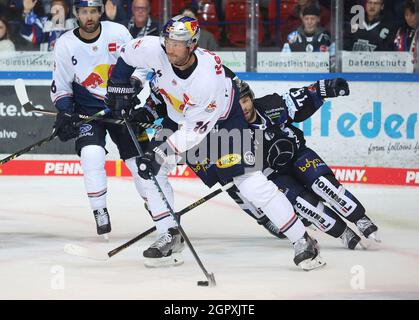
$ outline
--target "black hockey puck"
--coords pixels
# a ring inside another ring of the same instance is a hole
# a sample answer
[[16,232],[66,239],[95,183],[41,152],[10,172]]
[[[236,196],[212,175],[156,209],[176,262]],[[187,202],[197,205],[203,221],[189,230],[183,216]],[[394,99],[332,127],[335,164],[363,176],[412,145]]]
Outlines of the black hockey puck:
[[197,284],[199,286],[209,286],[209,281],[198,281]]

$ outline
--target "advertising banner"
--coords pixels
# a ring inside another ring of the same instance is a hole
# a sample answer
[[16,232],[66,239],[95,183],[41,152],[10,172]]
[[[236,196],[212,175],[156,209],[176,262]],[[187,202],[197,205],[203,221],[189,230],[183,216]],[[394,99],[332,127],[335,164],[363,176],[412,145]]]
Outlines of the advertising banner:
[[[0,86],[0,154],[11,154],[50,135],[52,131],[55,118],[56,117],[27,112],[22,108],[18,100],[13,85],[8,86]],[[49,86],[28,86],[27,89],[29,98],[33,101],[35,108],[54,110],[50,97]],[[48,154],[74,154],[74,142],[63,143],[56,139],[32,151],[31,153]]]
[[414,58],[411,52],[356,52],[342,51],[342,72],[371,72],[412,73],[414,69]]
[[[377,183],[419,186],[419,128],[418,119],[419,83],[411,82],[350,82],[351,95],[330,99],[309,119],[296,125],[304,131],[307,142],[307,146],[315,150],[324,161],[335,170],[338,179],[345,182],[364,183]],[[50,134],[54,118],[26,114],[19,106],[12,87],[0,87],[0,153],[7,155]],[[71,164],[54,161],[54,155],[46,155],[43,162],[29,162],[14,160],[0,167],[1,175],[29,174],[51,175],[49,174],[81,174],[81,169],[77,163]],[[248,81],[257,97],[274,93],[285,93],[291,88],[296,88],[310,84],[310,82],[282,81]],[[39,107],[50,108],[48,87],[29,87],[29,94]],[[73,154],[73,141],[65,144],[54,141],[36,151],[44,154],[63,153]],[[117,161],[109,161],[108,175],[124,176],[125,166]],[[179,166],[171,176],[182,177],[194,177],[193,172],[186,167]],[[119,158],[113,150],[110,142],[107,148],[110,152],[107,159],[112,160]]]
[[[359,167],[349,166],[332,166],[331,168],[340,182],[366,184],[379,184],[409,186],[419,186],[419,169],[391,168]],[[79,161],[71,160],[15,160],[0,166],[0,177],[3,175],[24,175],[47,176],[81,176],[83,171]],[[119,177],[130,177],[131,173],[121,160],[106,161],[105,168],[108,176]],[[194,172],[187,165],[178,165],[169,175],[169,177],[176,178],[197,178]]]
[[[350,96],[329,99],[310,119],[297,125],[304,131],[307,141],[307,145],[315,150],[328,164],[336,166],[360,166],[392,168],[419,168],[419,126],[418,119],[419,83],[387,82],[350,82]],[[293,87],[297,88],[310,83],[298,82],[254,81],[250,83],[257,97],[275,92],[282,93]]]
[[308,73],[329,73],[329,53],[325,52],[293,52],[289,53],[277,52],[258,52],[258,61],[257,68],[258,72],[272,72],[295,73],[299,73],[303,72]]
[[[274,73],[278,72],[289,73],[299,73],[303,72],[308,73],[329,73],[329,53],[319,52],[312,52],[308,53],[304,52],[294,52],[290,53],[280,52],[257,52],[257,68],[258,72],[263,72]],[[246,72],[246,54],[244,51],[230,52],[225,52],[221,51],[216,53],[220,56],[224,65],[236,72]]]
[[0,52],[0,71],[31,71],[29,72],[38,71],[52,71],[53,67],[53,54],[50,52],[38,52],[30,51],[28,52]]

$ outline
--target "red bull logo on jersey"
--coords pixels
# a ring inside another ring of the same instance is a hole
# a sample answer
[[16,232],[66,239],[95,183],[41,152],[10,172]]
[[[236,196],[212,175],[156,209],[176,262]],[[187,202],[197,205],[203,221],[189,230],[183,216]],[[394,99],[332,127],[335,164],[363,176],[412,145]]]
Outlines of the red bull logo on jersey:
[[192,106],[196,105],[190,102],[190,98],[185,94],[183,96],[183,101],[180,100],[175,97],[169,93],[165,90],[164,89],[160,89],[160,93],[165,97],[170,104],[177,112],[182,113],[183,113],[184,110],[186,105]]
[[108,79],[110,78],[114,65],[101,64],[101,65],[96,66],[91,73],[87,76],[85,80],[81,82],[82,86],[88,89],[94,89],[98,87],[103,89],[106,88]]
[[143,40],[141,39],[137,41],[133,44],[133,49],[137,49],[141,44]]

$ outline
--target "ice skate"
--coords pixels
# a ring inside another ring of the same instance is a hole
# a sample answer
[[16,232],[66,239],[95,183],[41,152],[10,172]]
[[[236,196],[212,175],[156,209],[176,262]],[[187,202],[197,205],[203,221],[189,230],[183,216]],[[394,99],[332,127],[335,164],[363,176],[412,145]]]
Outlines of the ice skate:
[[295,253],[294,262],[296,265],[306,271],[309,271],[327,265],[323,258],[319,254],[319,248],[316,240],[312,239],[306,232],[304,236],[296,242],[294,244]]
[[96,223],[97,229],[97,234],[103,236],[105,240],[109,240],[108,235],[111,231],[111,227],[110,218],[106,207],[102,209],[98,209],[93,211]]
[[365,216],[357,221],[356,225],[361,233],[363,234],[366,239],[366,241],[364,241],[365,245],[368,249],[376,249],[378,248],[381,241],[378,234],[378,228],[369,218]]
[[358,244],[363,248],[366,249],[361,241],[361,239],[351,228],[347,227],[346,228],[343,233],[340,237],[344,246],[349,249],[352,250],[354,250]]
[[146,267],[157,267],[174,266],[182,264],[184,261],[181,252],[184,247],[184,240],[179,232],[178,228],[170,228],[167,232],[159,236],[159,238],[146,250],[143,253],[144,259],[145,257],[144,263]]

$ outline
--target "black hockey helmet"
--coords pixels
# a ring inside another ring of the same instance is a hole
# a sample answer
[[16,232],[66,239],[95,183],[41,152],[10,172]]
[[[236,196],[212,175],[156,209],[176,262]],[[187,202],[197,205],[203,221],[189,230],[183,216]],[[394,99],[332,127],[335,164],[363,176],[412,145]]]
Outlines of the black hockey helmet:
[[240,91],[240,99],[246,96],[248,96],[253,100],[255,96],[254,97],[254,93],[251,89],[248,83],[242,80],[238,79],[237,78],[236,83]]

